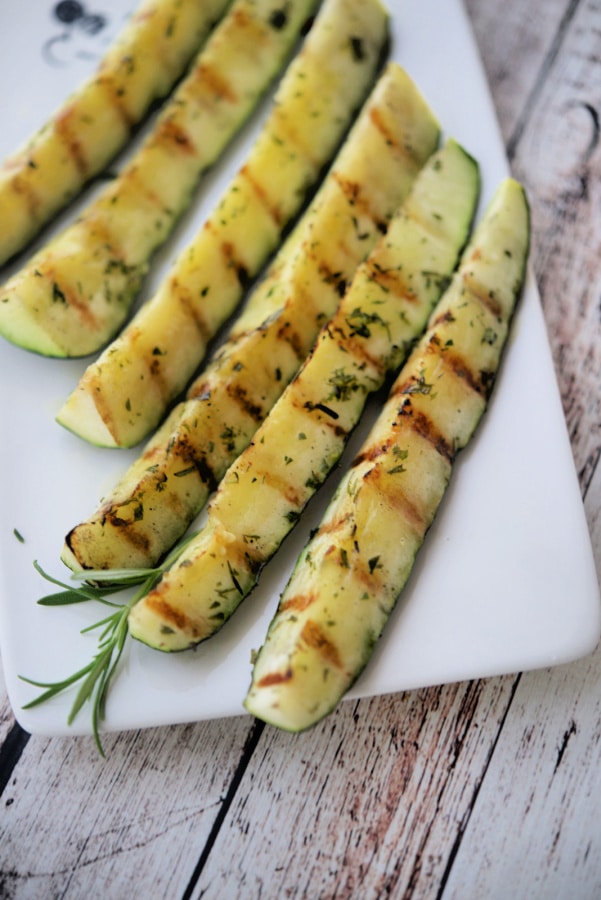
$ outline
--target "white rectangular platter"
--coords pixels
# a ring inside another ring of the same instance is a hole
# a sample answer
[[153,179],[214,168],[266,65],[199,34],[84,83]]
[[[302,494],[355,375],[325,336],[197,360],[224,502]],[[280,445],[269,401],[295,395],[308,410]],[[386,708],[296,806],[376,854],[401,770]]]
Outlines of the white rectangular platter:
[[[591,549],[536,287],[529,277],[490,408],[470,448],[459,459],[450,488],[409,583],[370,664],[349,697],[368,696],[557,664],[585,655],[596,646],[601,630],[599,591]],[[35,603],[49,588],[32,567],[34,559],[58,578],[69,577],[59,558],[65,532],[90,514],[136,453],[92,448],[54,423],[54,416],[76,383],[87,362],[46,360],[2,342],[0,349],[0,468],[0,648],[10,699],[19,722],[30,733],[53,735],[91,733],[90,718],[85,709],[70,727],[65,723],[73,695],[65,695],[28,712],[20,708],[37,693],[18,677],[58,680],[88,662],[96,647],[95,635],[80,635],[80,629],[101,617],[98,609],[83,605],[49,610]],[[263,574],[259,586],[217,636],[194,651],[167,656],[130,641],[107,705],[107,730],[133,729],[243,714],[242,701],[249,683],[251,650],[259,646],[297,555],[335,486],[333,477]],[[445,134],[458,139],[481,164],[484,207],[508,168],[492,103],[466,15],[459,0],[389,0],[393,38],[391,54],[414,78],[441,121]],[[13,4],[0,29],[0,156],[5,156],[32,133],[97,63],[100,53],[122,24],[132,0],[93,0],[95,8],[82,3],[83,14],[103,16],[102,26],[94,29],[81,18],[70,23],[59,22],[52,0],[31,0],[26,4]],[[241,162],[265,112],[264,105],[225,157],[167,249],[157,259],[145,296],[204,219]],[[344,459],[357,447],[374,413],[370,408]]]

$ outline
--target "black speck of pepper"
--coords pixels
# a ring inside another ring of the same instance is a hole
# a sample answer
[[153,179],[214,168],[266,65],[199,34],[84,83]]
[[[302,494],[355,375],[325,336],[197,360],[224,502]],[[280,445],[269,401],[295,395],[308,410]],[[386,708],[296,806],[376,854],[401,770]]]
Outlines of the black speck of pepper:
[[66,297],[63,291],[61,290],[56,282],[54,281],[52,291],[52,298],[53,302],[57,302],[66,303]]
[[363,41],[361,37],[355,36],[351,36],[350,40],[351,48],[353,55],[354,59],[358,62],[363,61],[365,57],[365,53]]
[[269,18],[269,22],[270,26],[276,30],[282,30],[286,26],[288,19],[287,13],[282,9],[275,9],[271,14]]

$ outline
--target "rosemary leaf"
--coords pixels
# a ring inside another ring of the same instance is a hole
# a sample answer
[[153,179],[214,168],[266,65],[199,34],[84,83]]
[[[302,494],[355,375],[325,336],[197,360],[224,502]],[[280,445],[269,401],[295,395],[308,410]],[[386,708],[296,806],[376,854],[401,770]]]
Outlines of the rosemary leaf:
[[[100,629],[95,654],[89,663],[65,679],[55,682],[43,682],[20,676],[21,680],[35,687],[44,689],[42,694],[25,704],[23,708],[28,709],[37,706],[78,683],[80,683],[67,720],[70,725],[86,704],[90,702],[92,729],[96,745],[101,755],[105,756],[100,737],[100,725],[105,716],[107,697],[128,637],[128,616],[132,607],[151,590],[165,572],[176,560],[184,547],[195,535],[191,534],[176,546],[159,567],[140,569],[88,570],[73,573],[71,577],[72,583],[68,585],[47,573],[38,562],[34,560],[34,567],[45,580],[63,589],[45,596],[37,602],[44,606],[62,606],[92,600],[113,608],[113,612],[93,624],[81,629],[81,635]],[[107,600],[107,596],[133,587],[138,586],[129,600],[119,603]],[[82,582],[75,587],[73,582]]]

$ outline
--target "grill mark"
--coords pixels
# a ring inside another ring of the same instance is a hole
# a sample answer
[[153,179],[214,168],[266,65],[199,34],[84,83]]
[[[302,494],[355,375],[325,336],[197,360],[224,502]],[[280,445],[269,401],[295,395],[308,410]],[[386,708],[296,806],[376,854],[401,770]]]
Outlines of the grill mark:
[[206,345],[211,338],[213,333],[206,319],[199,308],[199,304],[195,302],[191,291],[179,282],[178,277],[174,276],[170,279],[169,286],[169,292],[177,297],[178,302],[196,328],[199,335]]
[[116,222],[113,217],[116,213],[117,225],[119,220],[118,205],[120,199],[129,188],[132,192],[131,201],[138,206],[140,202],[147,201],[158,210],[160,214],[172,219],[173,215],[172,211],[165,207],[162,200],[145,179],[141,177],[137,167],[131,167],[119,178],[113,189],[102,198],[99,204],[92,207],[91,212],[82,216],[82,221],[93,222],[95,231],[101,231],[102,242],[108,245],[112,255],[117,257],[127,265],[140,265],[139,254],[134,253],[131,261],[126,259],[125,254],[118,240],[113,238],[111,222]]
[[197,150],[186,129],[182,128],[175,120],[172,115],[162,122],[159,132],[153,143],[156,147],[161,144],[167,144],[171,148],[175,148],[184,154],[193,156],[197,155]]
[[236,383],[228,383],[227,388],[227,393],[229,397],[243,412],[256,423],[262,422],[265,416],[265,409],[261,404],[251,401],[244,386]]
[[410,397],[406,393],[407,388],[414,383],[409,380],[394,385],[390,394],[391,398],[402,398],[397,411],[397,423],[403,421],[415,432],[430,443],[435,450],[452,465],[456,454],[454,446],[434,424],[430,417],[420,410],[415,408]]
[[290,321],[286,321],[278,328],[277,335],[277,339],[289,345],[293,352],[297,360],[302,362],[308,352],[304,340],[297,330],[294,330]]
[[321,412],[320,424],[331,430],[336,437],[345,440],[348,434],[348,430],[341,425],[338,425],[337,420],[339,417],[337,411],[323,403],[314,403],[310,400],[305,401],[301,398],[293,395],[292,399],[292,403],[295,409],[303,414],[310,414],[313,412]]
[[235,254],[236,249],[234,245],[231,241],[222,241],[220,248],[222,257],[226,268],[231,268],[235,273],[241,288],[245,289],[250,280],[249,272],[245,264],[238,259]]
[[104,516],[105,522],[119,531],[119,539],[123,540],[131,546],[146,553],[150,550],[150,541],[147,535],[143,532],[135,529],[136,522],[131,520],[126,520],[120,517],[114,509],[109,509]]
[[386,442],[379,444],[373,444],[368,446],[356,455],[351,464],[351,468],[359,467],[361,465],[365,463],[374,463],[387,451],[388,444]]
[[330,338],[343,345],[348,354],[359,370],[366,373],[370,371],[375,380],[382,380],[387,370],[386,361],[369,353],[367,345],[368,341],[362,340],[359,335],[347,333],[335,318],[331,323],[328,323],[325,327]]
[[[346,278],[342,277],[342,273],[338,270],[334,271],[325,259],[321,258],[317,264],[317,270],[324,282],[333,286],[340,298],[342,298],[346,292],[348,285]],[[317,259],[316,253],[314,258]]]
[[198,630],[187,615],[174,607],[166,600],[161,596],[161,587],[159,586],[154,591],[147,595],[144,601],[145,605],[166,623],[169,623],[180,631],[193,637],[198,636]]
[[382,234],[386,230],[388,223],[379,219],[375,214],[373,210],[368,196],[360,184],[344,177],[337,171],[332,171],[332,177],[338,185],[341,191],[345,196],[350,206],[356,208],[367,217]]
[[[273,326],[285,317],[288,312],[294,321],[287,320],[278,328],[277,335],[282,337],[294,352],[300,363],[307,357],[316,338],[321,322],[328,319],[333,311],[329,309],[326,303],[316,304],[314,293],[295,278],[291,286],[283,305],[268,320],[264,322],[255,330],[269,332]],[[295,329],[291,336],[287,336],[287,331],[294,323]],[[303,332],[307,332],[306,321],[310,321],[310,332],[303,337]]]
[[29,213],[34,220],[37,220],[40,208],[40,199],[28,179],[17,173],[12,179],[12,188],[15,193],[23,197]]
[[[149,381],[156,387],[163,401],[171,399],[171,389],[169,383],[165,378],[161,364],[161,357],[152,353],[152,351],[144,356],[144,363]],[[135,346],[138,338],[142,336],[142,329],[132,325],[129,335],[131,347]]]
[[440,430],[436,428],[431,419],[424,412],[415,409],[409,420],[412,429],[423,438],[428,441],[433,448],[452,465],[455,457],[454,448]]
[[[168,448],[157,447],[157,455],[160,455],[161,460],[171,460],[172,478],[181,477],[182,471],[195,470],[201,482],[211,491],[215,490],[218,484],[219,478],[210,464],[203,446],[199,446],[192,441],[189,435],[180,428],[177,429],[175,441],[169,443]],[[161,464],[159,471],[152,473],[157,481],[160,473],[164,478],[168,477],[165,473],[165,465]],[[152,460],[152,454],[148,454],[144,459]],[[175,465],[180,462],[182,466],[176,470]],[[171,496],[168,491],[167,497]]]
[[369,273],[369,279],[380,287],[387,293],[391,293],[399,299],[404,300],[412,304],[419,302],[419,299],[416,293],[410,289],[398,270],[392,269],[384,269],[372,260],[368,259],[366,262],[366,267]]
[[476,280],[470,271],[464,273],[463,280],[471,294],[498,320],[502,319],[503,315],[503,306],[495,297],[493,293]]
[[110,406],[107,403],[106,395],[99,385],[100,380],[97,373],[90,378],[90,390],[94,405],[99,416],[113,439],[116,439],[115,422]]
[[128,265],[125,259],[121,246],[113,241],[110,226],[102,212],[100,207],[95,205],[91,209],[90,213],[84,213],[78,223],[87,232],[86,236],[90,236],[94,239],[91,242],[92,247],[103,248],[111,260],[116,259],[121,263]]
[[206,63],[202,63],[195,71],[197,79],[207,85],[217,101],[221,101],[225,100],[232,103],[236,102],[238,98],[232,87],[231,83],[218,72],[216,68],[212,67]]
[[125,126],[130,131],[134,128],[137,118],[130,113],[126,105],[127,89],[124,82],[120,82],[116,77],[113,76],[107,79],[101,77],[98,82],[101,86],[109,95],[110,102],[113,108],[118,114]]
[[433,215],[427,218],[419,214],[417,208],[408,208],[403,210],[403,215],[406,220],[412,223],[415,227],[420,229],[433,239],[439,239],[441,234],[444,234],[443,223],[435,218]]
[[265,482],[278,491],[278,492],[291,507],[289,512],[294,513],[300,513],[304,499],[302,488],[299,492],[285,477],[281,476],[276,472],[268,473],[263,472],[262,476]]
[[370,112],[370,119],[375,127],[381,134],[388,145],[394,147],[400,151],[403,156],[415,162],[415,156],[410,152],[408,147],[397,139],[394,134],[386,125],[378,108],[374,107]]
[[210,492],[214,492],[217,488],[219,483],[219,478],[210,464],[206,455],[203,453],[201,457],[195,456],[192,461],[194,464],[201,480],[207,487]]
[[333,642],[331,642],[319,625],[315,622],[309,620],[304,626],[301,632],[300,639],[308,647],[316,650],[322,658],[329,664],[339,669],[343,669],[343,665],[337,648]]
[[274,129],[272,130],[271,135],[273,141],[297,150],[307,162],[311,164],[315,172],[319,172],[321,168],[321,164],[316,160],[310,149],[297,130],[289,120],[280,115]]
[[484,384],[482,378],[475,374],[464,357],[447,349],[442,356],[444,366],[476,393],[486,399],[488,394],[488,389],[486,384]]
[[[60,281],[60,274],[56,275],[52,266],[48,266],[43,268],[39,265],[38,270],[48,282],[49,289],[53,291],[58,287],[63,298],[66,306],[77,312],[83,325],[92,330],[98,328],[98,322],[97,317],[93,314],[87,299],[80,300],[75,289],[70,285],[66,285]],[[51,297],[48,304],[52,305],[55,302]]]
[[[404,519],[418,535],[423,536],[427,530],[428,521],[425,519],[421,509],[409,498],[400,481],[396,486],[396,490],[383,489],[378,485],[379,492],[385,495],[388,502],[398,510]],[[367,479],[380,481],[381,477],[381,470],[373,469],[374,477],[370,478],[371,473],[368,473]]]
[[278,43],[273,27],[269,27],[265,21],[254,19],[247,13],[242,10],[237,10],[233,13],[234,23],[233,30],[246,32],[240,43],[248,59],[253,62],[261,58],[264,53],[269,53],[273,45]]
[[304,401],[294,398],[292,403],[296,409],[302,412],[312,413],[313,411],[321,412],[323,416],[320,420],[320,423],[331,430],[336,438],[340,438],[345,439],[349,432],[346,428],[337,423],[339,415],[333,408],[323,403],[315,403],[311,401]]
[[431,330],[435,332],[438,326],[453,323],[455,320],[455,315],[451,309],[448,309],[443,312],[438,314],[432,320]]
[[[381,487],[381,482],[387,468],[390,464],[385,458],[390,449],[396,442],[392,438],[387,441],[370,446],[353,460],[352,468],[367,463],[369,467],[362,477],[364,483],[371,482],[373,488],[385,498],[387,502],[399,509],[404,517],[418,534],[424,535],[427,525],[420,510],[408,497],[400,480],[395,483],[392,490],[388,479],[385,487]],[[423,437],[431,443],[434,449],[441,453],[436,441],[430,441],[426,423],[418,423],[414,430],[421,434],[420,427],[425,429]],[[363,581],[372,585],[381,581],[375,572],[365,573]],[[414,428],[415,420],[411,418],[410,427]],[[443,451],[442,455],[448,458]],[[406,411],[401,415],[407,415]],[[436,429],[432,428],[432,434]]]
[[257,683],[257,687],[262,688],[274,686],[290,681],[293,677],[293,672],[291,668],[288,668],[284,673],[277,672],[269,673],[261,678]]
[[88,165],[80,143],[71,131],[71,123],[75,110],[74,105],[70,105],[57,115],[55,123],[55,132],[66,150],[68,155],[74,163],[82,178],[87,178],[88,174]]
[[282,224],[282,215],[279,209],[271,203],[266,191],[259,181],[254,177],[250,171],[248,164],[245,164],[240,170],[239,175],[246,180],[260,204],[267,212],[274,223],[281,229]]
[[302,612],[311,606],[317,598],[316,592],[311,592],[309,593],[298,593],[282,601],[279,611],[280,613],[292,611],[297,612]]
[[[358,581],[370,591],[378,591],[386,582],[386,573],[381,573],[378,567],[371,566],[369,560],[364,560],[358,544],[356,544],[357,555],[348,556],[347,561],[351,559],[352,576],[354,580]],[[315,537],[316,542],[329,533],[335,536],[339,532],[348,532],[349,523],[352,527],[353,535],[357,530],[357,526],[352,513],[347,513],[325,525],[321,525]],[[339,557],[344,541],[338,540],[328,545],[323,554],[324,561],[330,557]]]

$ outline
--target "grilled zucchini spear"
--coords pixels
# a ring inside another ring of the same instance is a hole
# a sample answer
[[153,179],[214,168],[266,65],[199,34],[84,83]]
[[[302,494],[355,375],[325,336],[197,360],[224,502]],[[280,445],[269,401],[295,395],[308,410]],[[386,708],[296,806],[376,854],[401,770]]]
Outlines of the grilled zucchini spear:
[[479,181],[477,164],[454,141],[450,141],[423,167],[408,197],[386,233],[359,269],[333,318],[323,328],[308,358],[256,433],[251,444],[228,469],[208,509],[208,522],[154,589],[133,608],[128,619],[133,636],[163,650],[183,649],[208,637],[225,622],[256,583],[260,569],[269,560],[297,520],[303,508],[339,458],[347,438],[360,417],[368,394],[382,386],[386,374],[402,363],[415,337],[424,329],[428,315],[444,289],[468,235],[478,193]]
[[37,134],[24,146],[4,162],[0,171],[0,264],[22,249],[44,224],[48,221],[78,193],[87,181],[104,168],[129,139],[133,128],[147,112],[153,101],[167,94],[215,23],[223,14],[230,0],[146,0],[139,7],[107,52],[95,74],[78,88]]
[[89,519],[78,525],[67,535],[62,559],[73,569],[106,569],[153,566],[174,545],[203,506],[230,463],[242,451],[311,348],[320,326],[334,314],[340,295],[410,189],[419,170],[437,147],[439,132],[437,121],[409,76],[396,64],[389,65],[377,84],[311,206],[275,258],[267,274],[251,294],[244,311],[233,326],[228,337],[209,364],[116,487]]
[[202,173],[217,160],[230,139],[242,125],[284,63],[317,0],[299,0],[284,13],[280,0],[237,0],[200,53],[192,69],[168,103],[152,132],[117,179],[94,200],[77,220],[48,243],[0,289],[0,333],[13,342],[28,349],[52,356],[81,356],[99,350],[121,326],[149,268],[150,257],[167,238],[190,201]]
[[513,311],[523,282],[529,245],[529,214],[522,186],[510,179],[502,183],[463,258],[459,272],[431,318],[427,332],[400,373],[381,414],[350,469],[345,474],[321,524],[301,554],[255,662],[245,707],[254,715],[285,730],[298,731],[311,726],[332,710],[363,670],[405,584],[446,489],[457,452],[467,445],[486,407],[494,383]]
[[[314,188],[326,164],[330,161],[375,80],[388,34],[388,16],[378,0],[326,0],[298,55],[290,65],[277,91],[275,103],[249,156],[202,229],[182,253],[156,293],[125,330],[84,374],[82,381],[58,415],[59,422],[91,442],[106,445],[131,446],[147,436],[163,418],[169,402],[183,390],[202,359],[208,342],[239,302],[250,277],[255,277],[282,239],[283,230],[302,207],[308,190]],[[96,326],[111,331],[116,325],[114,305],[104,300],[85,309],[96,318]]]

